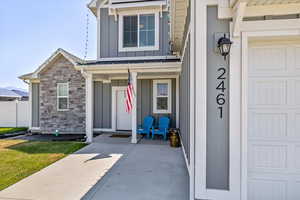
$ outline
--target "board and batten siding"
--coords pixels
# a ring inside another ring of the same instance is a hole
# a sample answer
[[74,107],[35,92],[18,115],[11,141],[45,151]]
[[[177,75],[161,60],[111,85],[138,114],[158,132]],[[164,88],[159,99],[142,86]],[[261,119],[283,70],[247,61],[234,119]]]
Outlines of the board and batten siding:
[[104,83],[99,81],[95,81],[94,84],[94,128],[105,128],[110,129],[111,127],[111,111],[112,113],[111,104],[111,96],[112,98],[111,92],[112,92],[110,83]]
[[39,127],[40,125],[40,97],[39,99],[40,93],[40,84],[38,83],[32,83],[32,91],[31,89],[32,95],[32,103],[31,107],[32,111],[32,121],[31,123],[32,127]]
[[168,12],[163,12],[163,17],[159,17],[159,50],[153,51],[141,51],[119,52],[118,47],[119,35],[119,20],[115,20],[114,16],[108,14],[108,8],[101,8],[100,13],[100,31],[101,29],[100,38],[100,58],[123,57],[149,56],[165,56],[170,55],[170,47],[169,43],[170,39],[169,34],[169,21]]
[[[112,128],[112,124],[111,119],[112,113],[112,87],[117,86],[127,86],[127,80],[112,80],[111,83],[105,83],[98,81],[94,81],[94,128],[108,129]],[[140,78],[137,82],[137,124],[141,125],[144,117],[148,115],[152,115],[155,119],[155,124],[157,125],[158,120],[160,116],[166,116],[170,117],[171,121],[171,127],[176,128],[176,79],[172,79],[172,114],[153,114],[153,80],[147,79],[140,80]]]
[[[141,79],[143,80],[138,80],[137,85],[137,93],[141,95],[137,95],[137,122],[140,126],[143,122],[143,120],[147,115],[151,115],[155,118],[154,125],[158,126],[159,117],[164,116],[168,116],[170,119],[170,127],[175,128],[176,128],[176,79],[171,79],[172,81],[172,103],[171,114],[157,114],[153,113],[153,80],[151,79]],[[156,79],[154,80],[158,80],[160,79]]]
[[180,78],[180,103],[179,112],[180,110],[179,124],[180,132],[183,146],[189,164],[190,160],[190,38],[188,38],[185,51],[182,60],[182,70]]
[[[229,20],[219,20],[217,16],[218,10],[216,6],[207,7],[207,96],[206,94],[207,102],[207,139],[206,178],[206,184],[208,189],[229,190],[229,73],[228,58],[226,62],[223,57],[217,53],[215,49],[217,45],[215,39],[215,35],[222,38],[223,33],[229,33]],[[217,96],[221,93],[223,94],[226,101],[223,105],[216,102]],[[218,70],[225,67],[226,71],[224,75],[225,79],[219,80],[218,78],[222,72]],[[224,91],[217,89],[222,81],[224,81]],[[223,116],[221,117],[219,108],[221,105]]]
[[115,86],[127,86],[127,80],[112,80],[111,83],[104,83],[101,81],[94,81],[94,128],[111,129],[112,127],[112,87]]

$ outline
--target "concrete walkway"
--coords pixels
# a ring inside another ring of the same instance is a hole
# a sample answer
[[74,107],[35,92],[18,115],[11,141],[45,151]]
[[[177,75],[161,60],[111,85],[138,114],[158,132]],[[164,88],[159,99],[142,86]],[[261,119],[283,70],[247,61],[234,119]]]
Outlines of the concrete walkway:
[[51,200],[55,199],[72,200],[80,199],[87,200],[97,200],[101,199],[106,200],[126,199],[135,200],[188,200],[188,176],[182,153],[180,148],[170,148],[167,142],[157,140],[153,141],[143,139],[138,145],[130,144],[130,138],[111,138],[106,135],[102,135],[94,139],[94,143],[67,157],[51,165],[37,173],[0,192],[0,200]]

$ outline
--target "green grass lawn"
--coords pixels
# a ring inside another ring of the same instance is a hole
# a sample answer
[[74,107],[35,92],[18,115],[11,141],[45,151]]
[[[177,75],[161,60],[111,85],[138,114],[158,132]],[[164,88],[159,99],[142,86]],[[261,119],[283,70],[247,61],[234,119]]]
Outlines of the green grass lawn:
[[5,127],[0,127],[0,134],[12,133],[17,132],[23,131],[27,131],[28,128],[24,127],[15,128]]
[[36,172],[64,157],[71,153],[72,153],[85,146],[85,144],[80,142],[39,142],[35,141],[15,140],[0,140],[0,191],[7,187]]

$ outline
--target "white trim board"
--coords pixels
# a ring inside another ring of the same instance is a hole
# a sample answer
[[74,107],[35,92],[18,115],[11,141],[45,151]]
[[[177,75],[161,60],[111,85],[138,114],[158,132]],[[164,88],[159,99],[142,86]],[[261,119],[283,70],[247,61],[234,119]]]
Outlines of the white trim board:
[[[140,75],[136,78],[139,80],[148,79],[175,79],[180,76],[178,75],[162,75],[164,76],[160,75],[155,76],[153,75],[148,76],[146,75]],[[105,83],[110,83],[112,79],[113,80],[127,80],[128,78],[128,76],[126,75],[122,76],[118,76],[108,77],[108,79],[104,78],[94,78],[93,81],[101,81]]]
[[156,7],[164,6],[166,5],[166,1],[163,0],[159,1],[155,1],[141,2],[135,1],[137,2],[124,2],[120,4],[113,4],[112,5],[111,0],[110,0],[109,7],[109,8],[113,9],[128,8],[145,7],[153,7],[158,6]]
[[[190,200],[194,200],[195,198],[195,131],[194,127],[195,115],[195,110],[196,108],[194,103],[195,99],[195,86],[196,82],[195,77],[197,75],[195,71],[195,37],[196,39],[195,29],[196,13],[199,13],[198,9],[196,12],[196,2],[195,0],[191,0],[191,5],[190,3],[191,8],[190,31],[190,77],[190,83],[194,83],[190,88],[191,91],[190,96],[190,147],[189,151],[190,157],[190,168],[189,173],[190,171],[189,184],[189,198]],[[200,37],[202,37],[201,34]]]
[[[282,20],[273,20],[253,21],[244,21],[241,25],[240,30],[243,32],[250,32],[259,31],[258,35],[263,36],[264,36],[262,32],[266,32],[266,36],[268,36],[268,32],[271,31],[277,31],[277,35],[284,35],[285,30],[287,30],[300,31],[300,19],[284,19]],[[281,31],[283,32],[278,32]]]
[[110,128],[93,128],[93,131],[96,132],[113,132],[116,131]]
[[180,83],[179,76],[177,76],[176,79],[176,128],[179,128],[180,126],[180,118],[179,120],[180,116],[180,97],[179,99],[180,95]]
[[184,148],[184,146],[182,142],[182,139],[181,134],[179,134],[181,146],[182,151],[184,155],[184,158],[185,162],[189,175],[190,176],[191,176],[191,172],[190,167],[191,167],[188,161],[186,152]]
[[179,59],[181,58],[175,55],[169,55],[167,56],[144,56],[128,57],[115,57],[101,58],[97,60],[100,61],[116,61],[133,60],[146,60],[163,59]]
[[97,24],[97,59],[98,61],[101,57],[101,23],[100,19],[101,21],[100,16],[100,8],[101,7],[97,8],[97,18],[96,16]]
[[[159,50],[159,35],[160,27],[159,29],[160,23],[159,12],[147,11],[144,10],[137,13],[131,13],[129,12],[125,14],[126,13],[119,14],[119,21],[118,43],[119,41],[118,50],[120,52],[141,51],[154,51]],[[140,31],[139,27],[140,23],[140,15],[144,15],[142,14],[154,14],[155,26],[155,37],[154,46],[146,46],[144,47],[140,46]],[[126,16],[137,16],[137,28],[138,26],[137,33],[137,47],[123,47],[123,18]]]
[[[153,107],[153,114],[171,114],[172,112],[172,80],[170,79],[161,79],[157,80],[153,80]],[[157,85],[160,83],[167,83],[168,85],[168,96],[157,96]],[[160,97],[167,97],[168,99],[168,103],[167,101],[168,107],[168,109],[166,110],[158,110],[157,107],[157,98],[159,98]]]
[[[190,127],[193,131],[197,129],[197,135],[195,134],[194,143],[195,141],[195,149],[190,149],[195,151],[194,159],[195,175],[195,181],[191,187],[193,187],[195,191],[195,198],[202,199],[209,199],[206,190],[206,93],[206,85],[207,47],[207,4],[203,1],[195,0],[195,10],[197,10],[194,17],[195,19],[194,32],[193,29],[191,31],[194,38],[194,52],[195,58],[194,64],[191,71],[193,70],[195,75],[197,78],[195,81],[195,101],[191,100],[191,111],[193,110],[192,106],[195,105],[195,113],[191,117]],[[192,120],[194,117],[194,121]]]

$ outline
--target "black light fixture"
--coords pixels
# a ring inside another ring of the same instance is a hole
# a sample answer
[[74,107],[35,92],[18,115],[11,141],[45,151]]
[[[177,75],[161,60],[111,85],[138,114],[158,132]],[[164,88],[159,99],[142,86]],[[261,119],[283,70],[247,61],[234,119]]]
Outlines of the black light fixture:
[[224,34],[224,36],[219,39],[218,42],[218,48],[220,53],[224,58],[226,61],[226,58],[230,52],[231,47],[232,43],[230,39],[226,37],[226,34]]

